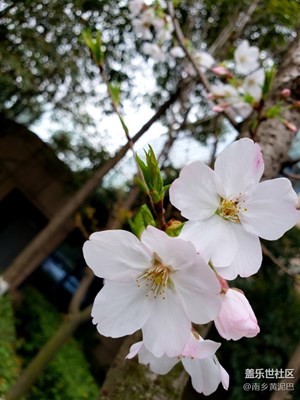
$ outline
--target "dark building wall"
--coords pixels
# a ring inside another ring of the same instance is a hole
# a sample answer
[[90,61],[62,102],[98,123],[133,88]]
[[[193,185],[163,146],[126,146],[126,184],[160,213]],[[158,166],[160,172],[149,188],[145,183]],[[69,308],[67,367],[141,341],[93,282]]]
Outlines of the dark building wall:
[[[51,148],[25,127],[12,121],[0,118],[0,255],[0,274],[19,253],[47,223],[72,194],[71,188],[72,184],[72,174],[62,162],[56,157]],[[73,221],[71,219],[54,240],[47,244],[47,248],[43,250],[43,254],[50,254],[65,238],[74,227]],[[31,263],[39,264],[42,258],[37,254],[36,259]]]

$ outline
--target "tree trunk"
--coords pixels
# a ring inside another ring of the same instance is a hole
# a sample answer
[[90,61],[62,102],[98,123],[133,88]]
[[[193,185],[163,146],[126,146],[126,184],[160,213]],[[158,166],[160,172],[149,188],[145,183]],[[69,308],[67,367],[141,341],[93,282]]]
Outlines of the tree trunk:
[[[53,218],[48,224],[29,244],[17,257],[4,273],[3,278],[9,285],[11,289],[15,289],[30,275],[39,264],[37,261],[37,254],[40,262],[49,255],[46,250],[46,245],[51,238],[55,237],[64,226],[68,220],[93,191],[99,186],[100,182],[103,178],[124,156],[130,147],[130,143],[127,143],[109,160],[97,170],[89,180],[85,183]],[[132,143],[135,143],[165,112],[179,97],[181,92],[184,87],[184,83],[179,85],[177,91],[160,107],[156,113],[140,130],[132,139]],[[35,258],[36,262],[32,263],[31,260]]]
[[[295,133],[288,129],[282,122],[273,118],[262,121],[253,139],[259,143],[262,149],[265,163],[264,179],[268,179],[276,177],[279,173],[284,162],[288,161],[288,153]],[[295,101],[300,101],[300,36],[299,33],[288,50],[274,80],[272,88],[265,105],[264,111],[279,102],[281,90],[288,87],[291,91],[291,96]],[[300,107],[286,107],[281,114],[285,120],[294,124],[300,130]],[[244,126],[242,129],[241,136],[249,136],[248,127]]]
[[[291,384],[295,386],[300,377],[300,342],[299,342],[286,367],[286,369],[290,369],[293,370],[293,378],[285,378],[278,383],[281,384]],[[285,390],[282,390],[278,391],[274,391],[271,396],[269,400],[284,400],[290,398],[289,396],[291,392],[292,391]]]
[[180,363],[169,373],[163,376],[154,374],[146,366],[139,364],[136,358],[132,360],[126,360],[125,358],[129,351],[130,346],[134,343],[141,340],[139,331],[133,335],[127,337],[122,345],[116,358],[108,373],[105,381],[97,400],[140,400],[144,399],[167,400],[176,400],[180,399],[182,395],[189,378]]

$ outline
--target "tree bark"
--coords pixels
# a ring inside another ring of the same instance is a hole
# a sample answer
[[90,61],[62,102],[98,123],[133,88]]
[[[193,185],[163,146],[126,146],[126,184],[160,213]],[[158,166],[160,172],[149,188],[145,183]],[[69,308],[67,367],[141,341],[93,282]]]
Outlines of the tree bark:
[[[295,385],[299,379],[300,377],[300,342],[299,342],[286,367],[286,369],[290,369],[294,370],[293,373],[293,378],[285,378],[280,381],[279,384],[287,384],[287,383]],[[274,391],[271,396],[269,400],[285,400],[290,398],[289,396],[291,392],[292,391],[285,390],[282,390],[278,391]]]
[[[50,239],[56,236],[60,229],[62,229],[69,219],[87,198],[99,185],[104,176],[124,157],[130,147],[130,143],[127,143],[110,159],[96,171],[93,175],[74,195],[71,200],[67,202],[64,206],[51,220],[48,224],[29,244],[17,257],[4,273],[3,278],[9,285],[11,290],[17,288],[35,269],[39,264],[38,262],[32,263],[30,262],[39,254],[38,258],[40,262],[49,255],[44,247]],[[160,107],[156,113],[136,134],[131,140],[133,144],[152,126],[179,97],[185,85],[183,81],[177,89],[164,104]]]
[[[290,130],[278,119],[272,118],[261,122],[257,131],[253,139],[259,143],[262,149],[265,163],[264,179],[268,179],[276,177],[279,173],[283,165],[288,159],[288,153],[294,137],[295,133]],[[265,110],[278,103],[282,89],[287,88],[291,89],[291,96],[295,101],[300,101],[300,35],[298,34],[286,53],[277,73],[271,90],[265,105],[264,110]],[[300,130],[300,107],[284,107],[281,114],[284,119],[294,124]],[[250,136],[247,122],[241,130],[241,136]]]
[[134,343],[141,340],[139,331],[133,335],[127,337],[122,345],[116,358],[108,373],[105,381],[97,400],[140,400],[144,399],[167,400],[175,400],[180,399],[189,377],[183,369],[180,362],[169,374],[163,376],[152,373],[147,367],[138,363],[137,359],[127,360],[125,358],[129,351],[130,346]]

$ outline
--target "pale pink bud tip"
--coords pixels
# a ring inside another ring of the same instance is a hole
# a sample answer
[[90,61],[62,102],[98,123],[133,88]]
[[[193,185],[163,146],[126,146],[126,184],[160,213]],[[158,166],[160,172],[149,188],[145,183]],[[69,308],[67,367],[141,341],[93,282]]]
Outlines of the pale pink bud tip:
[[284,125],[291,131],[295,133],[298,131],[297,127],[292,123],[286,120],[283,120]]
[[226,280],[219,275],[217,275],[217,277],[221,285],[221,289],[225,292],[229,289],[229,286]]
[[217,112],[223,112],[228,106],[228,104],[224,103],[222,104],[213,106],[212,109],[212,111]]
[[239,290],[228,289],[226,293],[222,295],[222,307],[219,315],[215,320],[215,326],[221,336],[228,340],[238,340],[244,337],[253,337],[257,335],[260,330],[254,313],[246,297]]
[[287,88],[285,88],[281,91],[281,95],[284,97],[289,97],[291,94],[291,90]]
[[210,70],[218,76],[230,76],[228,77],[232,76],[232,75],[229,70],[225,67],[221,66],[218,66],[214,67]]

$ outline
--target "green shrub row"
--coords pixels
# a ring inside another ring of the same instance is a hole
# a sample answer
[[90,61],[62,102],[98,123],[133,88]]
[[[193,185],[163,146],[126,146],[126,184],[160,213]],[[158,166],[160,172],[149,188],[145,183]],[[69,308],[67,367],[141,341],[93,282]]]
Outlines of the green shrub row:
[[[40,376],[27,397],[28,400],[72,400],[95,399],[99,390],[91,374],[89,365],[77,341],[72,337],[63,347]],[[60,314],[56,310],[40,293],[33,289],[26,289],[22,306],[17,315],[17,329],[22,338],[20,345],[19,352],[24,361],[24,367],[43,345],[56,331],[62,321]]]

